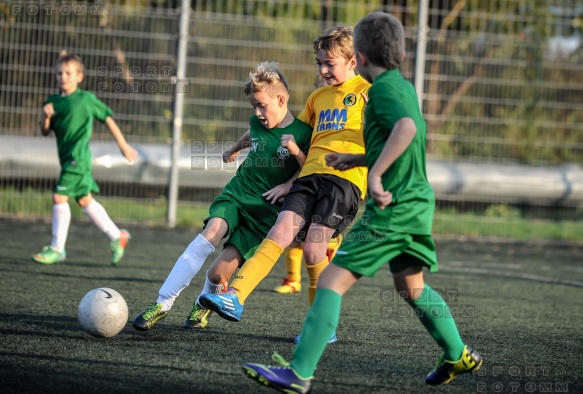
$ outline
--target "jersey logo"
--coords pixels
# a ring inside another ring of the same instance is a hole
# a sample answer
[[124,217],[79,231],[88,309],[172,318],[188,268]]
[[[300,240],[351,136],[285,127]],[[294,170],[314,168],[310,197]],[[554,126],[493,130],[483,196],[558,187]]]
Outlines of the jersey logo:
[[348,107],[355,105],[357,101],[357,99],[356,95],[351,93],[344,97],[343,102],[344,105]]
[[277,154],[280,159],[287,159],[290,155],[290,153],[288,149],[282,146],[279,146],[277,150]]
[[318,123],[316,127],[316,132],[331,130],[343,130],[346,124],[348,116],[348,112],[345,108],[341,110],[335,109],[330,109],[322,110],[319,115]]

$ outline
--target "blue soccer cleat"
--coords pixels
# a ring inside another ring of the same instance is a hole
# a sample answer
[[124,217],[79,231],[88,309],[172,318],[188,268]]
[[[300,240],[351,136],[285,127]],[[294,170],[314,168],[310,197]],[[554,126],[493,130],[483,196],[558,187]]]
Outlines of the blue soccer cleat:
[[285,393],[309,393],[311,389],[311,384],[313,377],[305,379],[300,377],[280,355],[275,352],[272,356],[273,360],[281,365],[279,366],[268,366],[260,364],[249,363],[243,364],[243,371],[250,377],[263,384],[274,388]]
[[234,289],[229,288],[228,292],[224,293],[210,294],[204,294],[199,297],[199,302],[201,306],[216,313],[223,318],[230,321],[239,322],[245,306],[239,302],[238,297]]
[[[328,341],[328,344],[330,344],[334,343],[338,341],[337,337],[336,332],[334,332]],[[294,340],[294,344],[298,344],[300,340],[301,336],[301,334],[299,334]]]

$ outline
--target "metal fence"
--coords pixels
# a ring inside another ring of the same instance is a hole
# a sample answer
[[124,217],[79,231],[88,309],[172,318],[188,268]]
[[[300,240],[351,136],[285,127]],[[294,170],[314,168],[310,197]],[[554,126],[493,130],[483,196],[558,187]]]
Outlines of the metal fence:
[[[435,230],[441,234],[474,234],[476,226],[491,227],[490,236],[513,236],[512,227],[528,219],[534,237],[570,238],[581,220],[583,139],[583,36],[583,7],[576,0],[530,1],[392,1],[222,0],[192,0],[184,80],[176,77],[181,2],[174,1],[25,2],[3,0],[0,9],[0,142],[5,153],[0,159],[0,215],[50,218],[50,190],[58,175],[58,162],[33,165],[29,157],[41,155],[56,160],[54,141],[40,138],[37,126],[43,101],[55,91],[54,62],[62,50],[80,55],[86,67],[82,88],[93,91],[116,112],[114,116],[128,140],[139,148],[143,164],[126,169],[113,148],[107,151],[108,131],[101,125],[95,125],[94,140],[103,149],[94,156],[96,175],[108,207],[120,203],[119,220],[164,220],[154,214],[164,208],[167,194],[175,99],[180,94],[184,99],[184,116],[180,119],[182,141],[178,195],[182,209],[199,202],[203,211],[234,170],[217,166],[218,148],[237,139],[246,128],[251,111],[241,86],[251,68],[260,61],[278,61],[291,87],[291,110],[298,114],[313,86],[317,73],[311,43],[325,28],[339,24],[351,26],[370,11],[385,10],[401,18],[406,29],[407,56],[401,70],[406,78],[422,86],[423,108],[428,124],[428,171],[439,201]],[[426,49],[420,54],[416,52],[419,34],[426,34]],[[427,5],[427,22],[419,24],[420,7]],[[424,75],[414,75],[415,62],[423,61]],[[557,225],[556,234],[547,235],[542,229]],[[141,206],[135,216],[128,215],[131,206]],[[44,143],[42,150],[26,149]],[[205,156],[204,165],[193,160]],[[179,223],[190,223],[179,216]]]

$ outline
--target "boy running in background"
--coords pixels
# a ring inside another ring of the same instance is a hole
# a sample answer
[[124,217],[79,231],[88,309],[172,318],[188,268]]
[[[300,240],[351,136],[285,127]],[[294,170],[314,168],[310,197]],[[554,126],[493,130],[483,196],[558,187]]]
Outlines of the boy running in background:
[[366,165],[369,169],[368,178],[369,198],[363,216],[347,235],[334,260],[320,277],[316,298],[306,317],[300,340],[289,364],[275,353],[273,358],[283,365],[275,367],[248,363],[242,367],[250,377],[282,391],[305,393],[309,391],[314,372],[327,344],[327,340],[338,324],[342,297],[362,276],[372,276],[388,262],[392,274],[395,289],[415,311],[425,328],[443,350],[443,354],[425,380],[428,385],[447,384],[458,375],[478,370],[482,363],[481,355],[463,343],[449,308],[440,295],[424,282],[423,267],[436,272],[438,267],[431,231],[435,203],[433,191],[426,177],[426,124],[419,109],[417,96],[412,85],[402,77],[398,69],[404,56],[404,32],[400,21],[389,14],[378,12],[367,16],[355,26],[354,43],[359,73],[372,84],[368,94],[369,101],[365,111],[365,156],[343,157],[328,155],[328,162],[336,168],[349,168],[355,165]]
[[[249,122],[250,126],[233,148],[222,153],[224,162],[234,161],[242,149],[250,146],[250,152],[232,179],[224,188],[221,194],[215,198],[209,209],[209,216],[204,222],[204,230],[195,238],[178,259],[160,290],[158,299],[145,310],[136,316],[133,322],[134,328],[141,331],[149,330],[156,322],[167,316],[176,299],[199,271],[207,258],[215,249],[224,237],[228,237],[223,250],[208,270],[201,294],[223,292],[227,287],[228,279],[255,251],[269,230],[275,223],[280,206],[279,200],[286,195],[306,158],[311,136],[311,128],[295,118],[288,110],[289,95],[287,82],[275,63],[265,62],[257,65],[250,75],[243,89],[255,111]],[[211,312],[198,305],[198,298],[184,324],[183,328],[205,328]]]
[[77,56],[70,54],[58,58],[56,66],[56,77],[60,93],[49,97],[45,102],[43,109],[43,118],[39,124],[42,135],[48,136],[52,130],[56,137],[61,173],[53,195],[52,243],[40,252],[32,256],[33,260],[42,264],[52,264],[64,261],[66,257],[65,246],[71,220],[71,211],[68,202],[70,197],[75,199],[84,212],[109,239],[112,256],[112,264],[117,265],[123,256],[130,236],[126,230],[120,230],[112,221],[103,206],[93,198],[92,193],[98,193],[99,189],[92,176],[92,159],[89,147],[94,119],[106,124],[125,158],[131,163],[137,158],[137,153],[126,141],[120,129],[111,116],[113,112],[92,93],[78,88],[84,77],[84,65]]
[[[284,201],[276,223],[255,253],[237,274],[228,292],[223,294],[207,294],[199,298],[201,305],[218,313],[221,317],[233,321],[240,321],[245,300],[262,279],[266,277],[284,251],[296,237],[304,243],[303,251],[309,278],[309,306],[313,301],[319,275],[329,263],[326,253],[330,238],[336,237],[350,225],[358,210],[360,200],[364,197],[366,186],[366,167],[356,167],[345,170],[337,170],[326,163],[325,156],[331,153],[364,153],[364,144],[362,132],[364,99],[361,95],[365,93],[371,84],[355,74],[356,64],[352,41],[352,30],[345,27],[336,27],[327,31],[314,42],[314,53],[319,70],[327,85],[311,93],[299,118],[313,127],[312,139],[305,165]],[[330,333],[329,343],[336,342],[336,333]]]

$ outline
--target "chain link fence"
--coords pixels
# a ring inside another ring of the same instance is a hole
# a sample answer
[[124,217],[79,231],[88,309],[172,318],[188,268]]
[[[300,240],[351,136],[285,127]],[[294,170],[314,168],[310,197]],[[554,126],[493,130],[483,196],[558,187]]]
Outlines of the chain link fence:
[[[576,0],[532,1],[391,1],[223,0],[192,0],[186,63],[186,78],[176,78],[180,1],[114,1],[86,2],[1,1],[0,8],[0,215],[48,219],[51,215],[50,193],[60,171],[53,137],[41,138],[38,128],[43,101],[56,91],[54,62],[62,51],[78,54],[85,63],[85,78],[81,87],[94,93],[114,110],[114,117],[130,143],[138,148],[141,160],[133,166],[124,163],[105,127],[97,123],[93,139],[94,170],[105,206],[117,220],[164,224],[170,166],[174,101],[179,93],[185,99],[179,165],[178,224],[199,225],[211,200],[235,171],[220,162],[220,150],[246,130],[251,108],[241,88],[249,72],[259,61],[278,61],[291,87],[291,111],[297,114],[314,85],[317,74],[311,43],[324,29],[339,24],[351,26],[370,11],[384,10],[398,16],[405,26],[407,53],[402,69],[404,77],[423,86],[423,108],[428,124],[428,172],[439,202],[434,228],[437,235],[485,236],[579,240],[583,215],[583,153],[583,49],[582,41],[583,7]],[[422,55],[416,51],[419,34],[425,34],[427,45]],[[427,20],[419,24],[420,7],[427,5]],[[416,61],[424,63],[424,75],[414,75]]]

